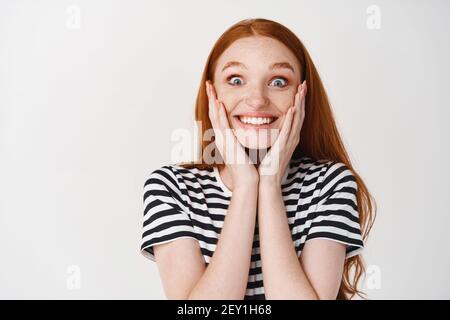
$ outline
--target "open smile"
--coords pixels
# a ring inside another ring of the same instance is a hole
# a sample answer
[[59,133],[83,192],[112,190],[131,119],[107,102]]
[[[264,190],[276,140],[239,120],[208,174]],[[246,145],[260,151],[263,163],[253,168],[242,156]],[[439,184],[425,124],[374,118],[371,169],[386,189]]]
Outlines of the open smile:
[[234,116],[234,117],[239,125],[241,127],[245,129],[265,129],[273,127],[273,124],[277,121],[278,117],[271,115],[254,116],[246,114],[242,114],[244,115],[238,115]]

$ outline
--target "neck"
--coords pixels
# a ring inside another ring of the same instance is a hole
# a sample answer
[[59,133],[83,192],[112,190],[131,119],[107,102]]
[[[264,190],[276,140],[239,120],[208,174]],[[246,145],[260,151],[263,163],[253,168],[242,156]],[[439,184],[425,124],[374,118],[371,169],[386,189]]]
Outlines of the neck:
[[259,149],[255,149],[245,148],[245,150],[250,160],[255,166],[257,168],[258,168],[262,160],[270,149],[270,146],[269,148]]
[[[246,147],[244,148],[251,162],[255,167],[257,170],[262,160],[266,154],[270,149],[270,147],[267,149],[250,149]],[[233,189],[233,183],[232,178],[228,171],[226,164],[222,163],[218,164],[217,164],[222,180],[227,187],[232,191]]]

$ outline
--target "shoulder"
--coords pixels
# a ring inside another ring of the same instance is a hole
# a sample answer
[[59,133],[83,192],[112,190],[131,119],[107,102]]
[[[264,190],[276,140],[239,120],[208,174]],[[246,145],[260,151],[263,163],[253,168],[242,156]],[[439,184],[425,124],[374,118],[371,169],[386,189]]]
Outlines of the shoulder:
[[174,170],[173,165],[169,164],[170,165],[164,165],[152,170],[152,171],[146,173],[144,178],[145,180],[144,187],[145,187],[151,184],[161,184],[172,183],[172,184],[176,183],[177,177],[176,179],[176,174]]
[[339,193],[342,197],[346,192],[346,197],[352,196],[356,197],[357,190],[358,188],[356,178],[353,170],[349,166],[342,162],[338,161],[326,160],[322,160],[321,163],[323,167],[323,175],[318,179],[317,188],[319,190],[318,197],[321,200],[325,199],[329,197],[333,194]]
[[321,184],[322,185],[322,189],[336,186],[336,185],[345,183],[346,184],[354,185],[356,189],[356,179],[353,171],[350,167],[343,163],[338,161],[328,161],[326,164],[326,171],[324,175],[324,178]]
[[292,159],[290,166],[299,170],[307,171],[310,174],[312,174],[319,171],[325,173],[323,174],[329,175],[336,171],[339,172],[346,171],[347,174],[351,173],[350,169],[347,165],[342,162],[326,159],[315,159],[309,156],[305,156],[299,159]]
[[292,159],[290,163],[290,167],[288,176],[288,180],[291,180],[293,176],[300,176],[304,186],[310,188],[314,186],[314,189],[326,189],[337,182],[344,182],[351,181],[356,182],[356,180],[353,171],[343,162],[326,159],[315,159],[311,157],[305,156],[299,159]]
[[291,159],[289,166],[289,173],[302,173],[306,175],[313,175],[319,172],[323,174],[326,172],[331,162],[330,160],[318,159],[313,158],[308,156],[306,156],[299,158],[295,159]]
[[300,176],[307,180],[311,180],[312,179],[317,181],[317,178],[323,177],[327,172],[329,168],[332,164],[332,161],[328,160],[320,159],[315,159],[309,156],[305,156],[297,159],[291,159],[289,166],[289,176]]
[[151,171],[145,175],[145,182],[144,186],[150,183],[169,183],[175,186],[180,185],[185,185],[186,181],[193,183],[206,178],[210,179],[213,174],[213,168],[207,169],[209,168],[185,167],[179,164],[172,163],[161,166]]

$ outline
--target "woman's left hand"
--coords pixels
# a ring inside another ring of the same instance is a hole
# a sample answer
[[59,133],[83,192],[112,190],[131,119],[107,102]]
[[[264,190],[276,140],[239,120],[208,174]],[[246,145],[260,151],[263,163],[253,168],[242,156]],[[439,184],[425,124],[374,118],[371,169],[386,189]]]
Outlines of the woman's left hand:
[[300,140],[300,133],[305,116],[305,98],[307,89],[305,80],[301,85],[298,86],[298,90],[294,98],[294,105],[290,107],[286,113],[281,130],[276,140],[272,145],[270,149],[263,159],[258,167],[258,172],[260,176],[260,183],[264,183],[268,182],[272,185],[281,186],[282,180],[293,153]]

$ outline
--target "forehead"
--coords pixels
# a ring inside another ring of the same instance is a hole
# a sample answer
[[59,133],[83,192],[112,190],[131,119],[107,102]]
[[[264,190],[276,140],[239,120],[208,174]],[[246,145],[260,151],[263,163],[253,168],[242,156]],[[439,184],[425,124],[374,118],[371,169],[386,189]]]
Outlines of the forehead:
[[300,74],[300,67],[296,57],[294,55],[289,48],[279,41],[270,37],[256,36],[239,39],[235,41],[222,53],[217,62],[216,72],[220,72],[225,64],[230,61],[238,61],[246,65],[248,69],[266,69],[274,63],[283,62],[289,62],[294,68],[296,74]]

